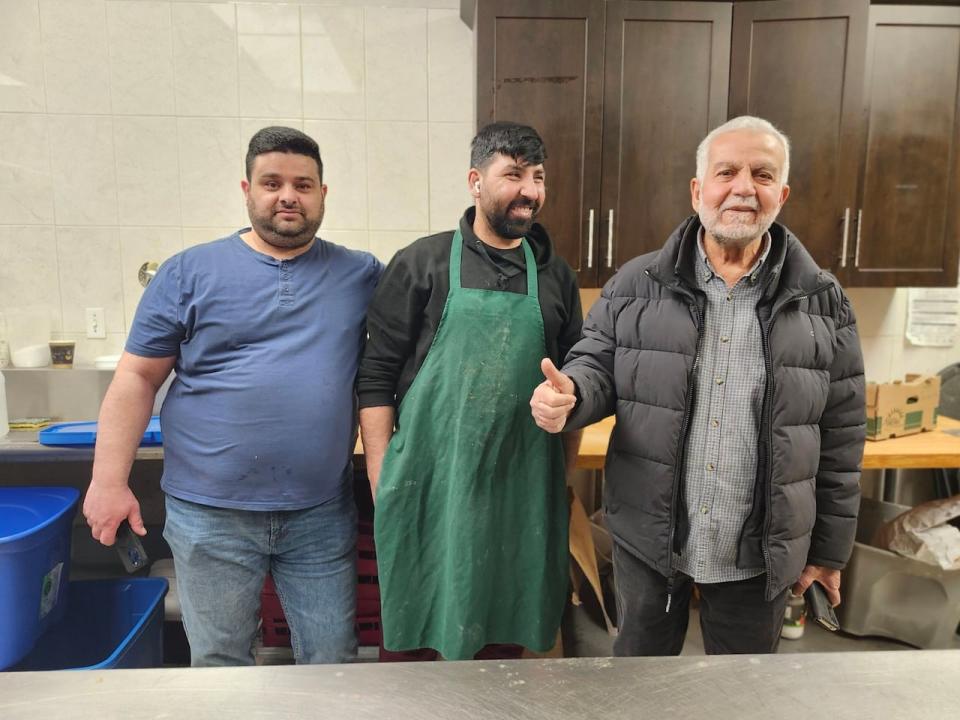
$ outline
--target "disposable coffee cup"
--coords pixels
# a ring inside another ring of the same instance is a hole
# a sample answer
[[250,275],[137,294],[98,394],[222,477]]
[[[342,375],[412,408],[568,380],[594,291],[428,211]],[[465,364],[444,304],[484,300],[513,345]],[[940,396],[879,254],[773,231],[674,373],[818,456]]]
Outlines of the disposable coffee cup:
[[53,368],[72,368],[74,359],[75,345],[75,341],[50,341],[49,345],[52,364]]

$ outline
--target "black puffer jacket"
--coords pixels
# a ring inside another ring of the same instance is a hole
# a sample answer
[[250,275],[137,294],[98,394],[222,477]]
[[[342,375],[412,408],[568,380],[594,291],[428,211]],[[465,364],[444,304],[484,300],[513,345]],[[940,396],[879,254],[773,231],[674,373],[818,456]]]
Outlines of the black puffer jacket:
[[[737,563],[738,567],[766,567],[768,599],[796,580],[807,563],[842,569],[852,552],[859,501],[859,477],[865,433],[865,400],[862,356],[852,308],[836,280],[820,269],[800,243],[784,226],[773,224],[765,290],[756,310],[764,340],[767,379],[758,444],[758,468],[753,508],[741,532]],[[620,544],[666,576],[673,575],[672,552],[682,552],[688,528],[682,494],[684,452],[694,396],[695,366],[705,299],[692,276],[699,221],[694,215],[683,222],[660,251],[632,259],[608,282],[584,324],[584,338],[569,352],[563,370],[575,381],[580,399],[566,427],[580,428],[615,412],[617,421],[606,460],[605,506],[608,525]]]

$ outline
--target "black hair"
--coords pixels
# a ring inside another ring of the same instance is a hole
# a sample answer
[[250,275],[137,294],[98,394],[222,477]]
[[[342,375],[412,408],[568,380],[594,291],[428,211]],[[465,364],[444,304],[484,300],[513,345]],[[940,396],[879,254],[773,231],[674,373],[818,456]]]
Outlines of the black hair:
[[246,175],[248,182],[251,178],[252,170],[256,157],[263,154],[274,152],[279,152],[303,155],[313,158],[317,162],[319,179],[322,183],[323,167],[318,145],[312,138],[300,131],[292,128],[280,126],[271,126],[259,130],[250,140],[246,157]]
[[547,157],[546,150],[542,139],[535,129],[529,126],[507,121],[499,121],[487,125],[480,130],[471,142],[471,167],[481,169],[492,160],[495,155],[500,154],[511,157],[527,165],[540,165]]

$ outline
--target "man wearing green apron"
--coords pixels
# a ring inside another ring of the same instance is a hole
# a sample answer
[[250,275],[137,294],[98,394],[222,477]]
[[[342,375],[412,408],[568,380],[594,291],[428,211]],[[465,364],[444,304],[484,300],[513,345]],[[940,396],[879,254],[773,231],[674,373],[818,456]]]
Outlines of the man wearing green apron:
[[580,336],[582,316],[575,274],[555,252],[544,228],[533,221],[545,200],[544,145],[535,129],[501,121],[482,129],[472,142],[468,187],[474,199],[456,230],[423,238],[397,253],[386,270],[367,313],[369,337],[358,377],[361,429],[375,507],[375,524],[385,648],[391,651],[430,649],[448,659],[471,659],[489,645],[509,645],[543,652],[554,646],[566,595],[568,572],[567,512],[564,444],[570,459],[575,456],[580,436],[568,433],[563,443],[535,427],[527,401],[541,380],[540,358],[562,359]]

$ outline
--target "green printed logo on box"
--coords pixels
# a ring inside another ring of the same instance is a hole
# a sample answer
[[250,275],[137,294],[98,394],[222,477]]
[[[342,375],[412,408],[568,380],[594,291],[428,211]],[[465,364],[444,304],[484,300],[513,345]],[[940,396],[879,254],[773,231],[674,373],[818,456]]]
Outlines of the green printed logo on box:
[[909,430],[918,428],[922,426],[923,411],[915,411],[913,412],[906,412],[905,417],[904,426],[905,430]]
[[874,436],[879,434],[881,430],[882,424],[882,419],[879,417],[871,417],[867,419],[867,434],[870,436]]

